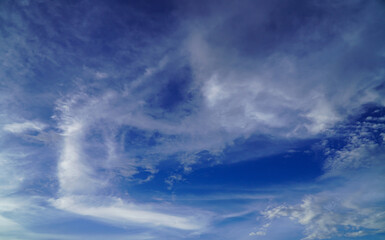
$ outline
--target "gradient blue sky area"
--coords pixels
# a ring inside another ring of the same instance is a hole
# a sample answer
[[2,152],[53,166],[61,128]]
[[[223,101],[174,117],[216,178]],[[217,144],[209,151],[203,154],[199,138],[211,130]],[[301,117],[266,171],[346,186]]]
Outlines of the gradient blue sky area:
[[378,0],[284,0],[221,0],[120,1],[114,0],[1,0],[0,9],[0,239],[63,240],[105,239],[214,240],[285,240],[290,239],[379,240],[385,238],[385,2]]

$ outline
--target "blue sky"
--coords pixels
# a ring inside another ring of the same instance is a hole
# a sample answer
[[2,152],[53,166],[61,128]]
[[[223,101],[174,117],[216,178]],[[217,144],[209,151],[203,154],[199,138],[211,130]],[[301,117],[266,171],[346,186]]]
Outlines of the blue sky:
[[0,4],[0,239],[74,239],[178,239],[227,240],[336,239],[379,240],[385,237],[385,7],[383,1],[340,0],[334,1],[247,1],[126,1],[78,0],[74,1],[32,0],[3,0]]

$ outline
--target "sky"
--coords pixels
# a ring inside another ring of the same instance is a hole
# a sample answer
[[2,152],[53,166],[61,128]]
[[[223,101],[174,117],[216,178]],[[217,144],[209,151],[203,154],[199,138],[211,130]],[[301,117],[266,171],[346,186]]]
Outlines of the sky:
[[378,0],[238,0],[150,0],[146,1],[90,0],[1,0],[0,5],[0,239],[15,240],[153,239],[162,240],[281,240],[285,239],[379,240],[385,238],[385,2]]

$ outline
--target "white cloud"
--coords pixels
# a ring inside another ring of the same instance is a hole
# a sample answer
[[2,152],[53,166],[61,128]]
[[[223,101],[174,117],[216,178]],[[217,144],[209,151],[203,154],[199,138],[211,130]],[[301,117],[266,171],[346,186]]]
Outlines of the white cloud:
[[[268,209],[262,213],[266,218],[271,220],[280,217],[287,217],[305,227],[305,239],[327,239],[337,236],[358,237],[385,232],[385,210],[383,203],[385,200],[385,194],[383,186],[385,179],[384,175],[385,167],[383,160],[385,155],[385,146],[383,140],[379,140],[376,136],[378,130],[382,131],[384,126],[371,122],[359,122],[352,125],[346,125],[348,141],[345,146],[338,150],[328,149],[327,154],[329,155],[325,164],[325,173],[320,180],[330,180],[334,177],[338,177],[337,183],[331,184],[327,184],[322,191],[304,197],[301,204],[293,205],[281,205]],[[340,131],[345,131],[343,127]]]
[[[41,13],[37,5],[31,4],[28,11],[23,8],[14,14],[3,14],[7,25],[6,30],[11,36],[5,40],[3,59],[8,72],[1,73],[2,79],[17,79],[16,84],[9,81],[5,84],[18,90],[1,97],[4,106],[17,98],[7,96],[16,93],[27,101],[38,94],[32,94],[21,86],[33,86],[30,76],[40,71],[39,65],[42,59],[57,66],[63,66],[64,75],[53,75],[66,79],[77,79],[68,85],[60,80],[41,82],[48,83],[44,91],[65,96],[57,104],[59,112],[56,117],[62,140],[57,150],[59,157],[58,163],[59,197],[53,204],[60,209],[114,222],[124,221],[195,230],[203,227],[193,220],[177,215],[148,210],[126,203],[115,203],[105,204],[93,203],[90,199],[103,193],[104,188],[111,187],[116,175],[131,178],[142,169],[151,175],[137,182],[149,181],[156,172],[156,166],[163,158],[182,152],[192,155],[197,152],[207,150],[218,153],[235,139],[257,134],[265,134],[274,138],[287,137],[312,137],[346,118],[363,104],[374,102],[384,105],[384,97],[376,89],[383,80],[382,72],[376,66],[368,70],[361,68],[339,72],[351,65],[350,59],[357,59],[355,52],[365,52],[365,59],[370,63],[373,56],[359,47],[372,45],[364,41],[370,21],[363,21],[357,31],[351,32],[352,26],[348,23],[336,25],[326,17],[316,26],[303,25],[291,41],[281,40],[285,45],[273,46],[268,54],[258,55],[266,50],[250,43],[250,39],[258,41],[247,35],[252,28],[263,38],[264,34],[256,30],[266,28],[264,18],[273,7],[261,5],[257,14],[248,12],[250,1],[243,4],[227,4],[209,9],[208,17],[191,18],[184,16],[180,26],[184,33],[189,33],[185,40],[172,40],[164,46],[162,41],[157,41],[157,53],[141,43],[140,48],[145,50],[145,54],[138,53],[130,66],[115,60],[124,59],[136,51],[134,40],[137,36],[130,38],[125,35],[113,43],[121,48],[112,64],[105,69],[88,71],[89,76],[94,79],[114,78],[118,83],[106,91],[105,81],[88,81],[76,68],[79,59],[89,58],[51,40],[48,45],[29,26],[38,26],[52,39],[57,40],[64,35],[74,37],[62,40],[65,46],[75,43],[89,43],[90,37],[82,31],[94,23],[96,6],[86,13],[84,24],[62,24],[60,34],[55,28]],[[178,109],[170,113],[152,106],[151,99],[161,94],[168,79],[156,75],[183,58],[179,56],[157,56],[169,51],[170,46],[178,51],[189,53],[192,75],[191,84],[187,92],[195,97],[182,110]],[[370,156],[382,149],[370,142],[358,142],[359,146],[336,151],[328,173],[371,165],[379,159]],[[317,207],[324,205],[323,195],[319,194],[300,206],[277,209],[277,215],[285,213],[309,227],[313,226],[307,219],[314,215],[324,219],[330,217],[317,212]],[[125,136],[120,139],[114,138],[125,127],[137,128],[147,134],[155,132],[162,136],[155,146],[146,146],[145,151],[134,147],[128,151],[124,146]],[[4,193],[17,191],[26,176],[14,162],[18,161],[0,159],[1,173],[0,190]],[[28,131],[43,131],[48,127],[37,120],[4,125],[3,130],[18,134]],[[200,164],[195,158],[181,159],[187,173],[192,170],[192,164]],[[57,96],[51,96],[48,101],[36,100],[35,107],[44,102],[48,107]],[[368,12],[366,8],[354,15],[359,19],[367,18]],[[60,3],[54,3],[47,11],[54,14],[56,9],[61,9]],[[167,180],[170,184],[184,177],[180,175],[173,175]],[[94,57],[91,62],[107,64],[106,58]],[[316,48],[308,49],[308,38],[318,43]],[[343,200],[339,206],[350,211],[353,207]],[[375,226],[365,222],[368,218],[361,213],[362,226]],[[72,196],[76,194],[88,194],[86,200]],[[348,234],[354,235],[367,234],[363,229]],[[142,76],[132,77],[138,75],[131,73],[143,69]],[[241,49],[249,44],[251,48],[246,53]],[[144,157],[140,161],[133,158],[135,154]],[[314,224],[321,227],[326,223],[321,221]],[[333,33],[343,38],[343,45]],[[230,25],[234,22],[239,25],[236,29]],[[11,26],[17,26],[18,31],[12,31]],[[370,207],[367,212],[376,216]],[[355,195],[356,191],[351,191],[347,196]],[[297,49],[294,53],[284,49]],[[243,23],[251,23],[245,29]],[[378,54],[377,49],[371,49],[373,53]],[[76,93],[70,92],[76,85]],[[337,214],[336,218],[345,219]]]
[[6,195],[19,190],[20,187],[27,177],[26,174],[27,169],[25,169],[23,159],[24,155],[23,153],[11,154],[4,152],[0,152],[0,195]]
[[[335,66],[344,64],[345,51],[335,39],[327,39],[328,34],[318,31],[313,34],[306,23],[301,30],[301,34],[325,38],[325,46],[310,53],[304,54],[289,53],[272,48],[268,55],[251,57],[246,53],[240,54],[237,44],[235,50],[227,46],[215,43],[216,36],[229,36],[231,40],[243,39],[243,35],[226,27],[232,17],[237,16],[251,3],[246,1],[242,7],[209,8],[212,12],[208,18],[198,19],[188,16],[183,23],[185,35],[179,50],[187,54],[188,59],[183,58],[183,64],[190,66],[192,73],[186,85],[186,93],[193,95],[191,99],[181,104],[183,107],[170,111],[154,106],[153,99],[162,96],[168,78],[156,76],[180,63],[181,55],[168,54],[145,63],[144,71],[132,79],[131,75],[117,74],[122,71],[117,65],[106,71],[91,70],[93,74],[103,76],[105,72],[117,79],[131,79],[119,83],[117,88],[105,90],[102,81],[78,83],[79,91],[66,94],[67,101],[58,101],[59,108],[62,113],[58,115],[59,126],[64,132],[76,122],[82,125],[82,133],[75,137],[65,136],[61,157],[61,163],[64,171],[63,159],[68,159],[67,164],[76,162],[82,170],[88,169],[90,173],[80,172],[74,175],[87,177],[90,181],[92,177],[92,168],[123,168],[126,175],[136,175],[135,167],[144,164],[153,170],[162,158],[180,153],[194,154],[203,150],[219,153],[237,138],[247,138],[254,134],[263,134],[277,138],[304,138],[311,137],[331,127],[348,116],[363,104],[370,102],[380,102],[381,96],[369,97],[381,80],[372,76],[377,76],[379,71],[375,70],[372,75],[357,76],[348,80],[339,76]],[[130,153],[124,151],[122,140],[117,140],[114,136],[125,127],[138,128],[144,135],[154,133],[162,135],[154,146],[147,146],[145,150],[138,148],[132,149]],[[90,165],[91,158],[83,148],[93,148],[86,138],[94,130],[100,131],[102,136],[98,148],[102,153],[100,159],[93,159]],[[249,19],[257,30],[265,24],[260,15]],[[298,42],[293,40],[293,46],[297,49],[302,49],[307,41],[298,35]],[[128,156],[136,155],[144,156],[146,163],[138,162]],[[350,25],[345,23],[340,26],[342,34],[351,31]],[[334,90],[345,85],[351,86],[342,94]],[[181,159],[187,171],[191,171],[191,164]],[[122,164],[121,158],[127,159],[125,169]],[[66,118],[73,119],[73,123],[64,123]],[[361,32],[357,32],[356,39],[362,38]],[[327,23],[322,22],[318,27],[322,29]],[[65,150],[65,146],[77,146],[74,148]],[[201,21],[205,24],[189,24]],[[360,30],[367,28],[365,22]],[[190,163],[195,163],[194,158],[190,158]],[[361,15],[367,14],[364,9]],[[111,159],[105,162],[102,158]]]
[[99,79],[104,79],[108,77],[108,74],[103,72],[96,72],[95,75],[96,78]]
[[[283,205],[268,210],[263,213],[268,219],[274,219],[278,217],[288,217],[292,220],[297,222],[305,226],[305,239],[327,239],[336,236],[346,235],[351,237],[368,235],[381,232],[385,232],[385,209],[380,205],[377,199],[372,199],[368,196],[375,194],[380,189],[378,185],[375,188],[371,187],[370,190],[364,190],[360,185],[360,189],[347,191],[344,189],[336,189],[332,192],[325,191],[315,195],[310,195],[303,200],[302,204],[298,205],[288,206]],[[369,201],[374,206],[366,205]],[[338,195],[338,191],[344,192]]]
[[38,213],[39,217],[39,221],[45,217],[41,215],[43,207],[39,206],[37,202],[39,202],[33,196],[11,197],[5,194],[5,192],[0,189],[0,238],[9,239],[46,239],[42,237],[36,237],[26,226],[37,220],[31,221],[30,216]]
[[173,228],[184,230],[200,230],[205,227],[205,222],[193,215],[188,216],[179,216],[168,213],[164,213],[153,210],[148,206],[138,206],[132,203],[124,203],[121,199],[115,198],[110,198],[98,199],[98,197],[72,196],[67,196],[51,201],[54,206],[59,209],[86,216],[89,216],[115,224],[123,226],[131,223]]
[[328,157],[325,162],[324,167],[326,171],[323,178],[344,175],[350,171],[354,171],[361,168],[366,168],[381,167],[383,163],[382,159],[385,157],[385,141],[377,139],[376,134],[385,130],[385,125],[381,123],[364,121],[351,126],[344,126],[347,128],[353,128],[347,137],[347,144],[342,148],[337,150],[329,149],[326,150]]
[[260,231],[256,231],[258,232],[253,232],[249,233],[249,236],[265,236],[266,234],[266,232]]
[[28,121],[20,123],[12,123],[4,125],[3,128],[6,131],[13,133],[22,133],[29,130],[40,131],[44,130],[46,127],[46,125],[42,123],[38,122]]
[[[361,44],[366,35],[363,30],[370,29],[371,11],[376,6],[369,4],[358,14],[367,21],[356,24],[340,21],[336,27],[333,17],[323,19],[313,26],[306,24],[301,25],[297,35],[291,37],[288,43],[280,42],[270,48],[265,49],[257,44],[242,38],[249,33],[252,37],[260,32],[261,37],[256,37],[253,42],[263,38],[266,23],[262,18],[271,10],[269,5],[261,5],[266,8],[266,12],[247,16],[245,6],[250,6],[250,9],[257,9],[253,3],[246,1],[240,6],[229,3],[222,6],[208,7],[210,14],[201,20],[193,19],[201,23],[190,26],[190,36],[186,41],[196,81],[201,84],[206,106],[209,110],[200,116],[205,121],[217,123],[210,130],[223,129],[232,133],[232,137],[247,136],[251,133],[263,133],[279,136],[306,137],[323,132],[356,111],[364,104],[373,102],[383,104],[383,98],[375,88],[383,82],[377,77],[383,73],[382,68],[378,68],[373,72],[355,69],[348,69],[352,77],[343,76],[335,66],[343,66],[347,64],[346,51],[355,53],[355,47],[350,49],[342,48],[340,40],[329,36],[326,32],[330,31],[329,25],[334,25],[338,35],[350,35],[354,32],[355,42]],[[310,39],[323,42],[320,46],[305,54]],[[243,20],[245,26],[234,30],[233,19]],[[304,55],[282,50],[289,47],[303,50]],[[370,53],[373,58],[377,51],[375,51]],[[335,90],[344,89],[343,93]],[[250,52],[244,51],[246,47]]]
[[168,188],[170,190],[171,190],[175,182],[178,182],[183,180],[183,179],[182,175],[178,174],[172,174],[174,175],[170,175],[165,181],[165,183],[169,185]]
[[365,236],[366,234],[365,232],[361,230],[362,231],[353,232],[345,234],[345,236],[350,237],[358,237]]
[[204,94],[208,102],[208,105],[212,107],[216,107],[215,106],[219,101],[227,98],[229,94],[228,93],[218,82],[217,76],[213,75],[205,84],[205,86],[203,89]]
[[0,230],[0,234],[4,232],[8,233],[12,232],[16,232],[21,230],[22,228],[21,229],[20,225],[13,221],[0,215],[0,226],[1,226]]
[[323,99],[322,99],[315,102],[316,106],[307,113],[305,115],[310,121],[311,119],[311,123],[305,125],[308,130],[312,133],[317,133],[322,131],[331,127],[337,122],[342,119],[340,117],[332,105],[325,100]]
[[[13,213],[17,211],[22,208],[24,208],[30,204],[30,203],[28,199],[24,199],[8,197],[3,195],[2,196],[0,195],[1,196],[0,201],[0,235],[1,237],[1,233],[11,233],[11,232],[15,233],[19,231],[24,231],[22,226],[11,218],[4,217],[8,214]],[[3,189],[0,189],[0,194],[4,194],[4,193]]]
[[95,191],[95,188],[100,188],[102,183],[101,181],[96,179],[93,175],[94,173],[92,165],[88,166],[84,160],[84,155],[82,151],[82,136],[83,132],[81,123],[75,122],[71,124],[64,127],[67,128],[63,134],[64,138],[63,145],[58,166],[58,176],[61,189],[60,189],[63,194],[83,193]]
[[[58,167],[58,176],[60,188],[60,198],[51,201],[52,205],[58,209],[90,217],[121,226],[132,224],[141,224],[151,226],[167,227],[192,231],[202,230],[209,220],[202,221],[203,217],[196,213],[192,214],[190,210],[188,217],[182,212],[174,214],[177,208],[169,207],[163,211],[158,209],[163,207],[155,205],[145,205],[139,206],[131,202],[125,203],[120,198],[103,197],[106,187],[114,188],[113,183],[117,173],[129,179],[138,172],[135,167],[139,167],[151,175],[146,178],[137,182],[149,181],[157,171],[153,166],[160,160],[156,159],[152,162],[138,162],[133,159],[126,161],[124,149],[121,142],[117,141],[115,137],[120,127],[130,124],[132,118],[124,118],[132,114],[129,110],[134,111],[137,105],[128,105],[126,111],[121,111],[125,101],[115,92],[108,92],[99,97],[92,97],[84,93],[75,94],[67,99],[58,102],[56,119],[62,132],[62,142]],[[96,142],[91,133],[100,132],[101,136]],[[108,174],[98,173],[97,169],[103,169]],[[101,153],[95,156],[92,151],[97,151]]]

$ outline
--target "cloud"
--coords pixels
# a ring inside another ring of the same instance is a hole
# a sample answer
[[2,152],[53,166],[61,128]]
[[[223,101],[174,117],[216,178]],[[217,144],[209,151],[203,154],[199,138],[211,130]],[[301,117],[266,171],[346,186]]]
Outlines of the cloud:
[[[350,185],[313,195],[304,198],[302,204],[291,206],[282,205],[268,210],[263,213],[268,219],[274,219],[278,217],[288,217],[292,220],[297,222],[305,226],[305,237],[302,239],[326,239],[342,235],[353,237],[362,236],[385,232],[385,209],[379,204],[384,198],[383,193],[376,196],[376,192],[381,190],[379,183],[375,183],[375,185],[365,190],[362,184],[356,190]],[[342,195],[337,193],[342,191]],[[350,188],[347,192],[346,188]],[[352,183],[357,185],[357,182]]]
[[[280,4],[276,1],[206,2],[177,3],[169,17],[162,18],[153,13],[149,19],[147,10],[102,2],[80,1],[73,4],[6,1],[0,10],[1,32],[4,41],[0,48],[0,59],[3,65],[0,71],[0,104],[4,112],[1,116],[4,132],[22,135],[30,131],[39,131],[38,136],[31,137],[40,143],[3,141],[0,146],[8,151],[0,156],[1,175],[0,194],[20,193],[58,196],[52,202],[53,206],[66,211],[110,222],[125,222],[194,231],[204,229],[207,224],[193,214],[187,217],[174,208],[159,210],[160,206],[152,205],[148,208],[107,196],[121,191],[119,183],[126,182],[141,184],[153,180],[161,161],[175,157],[184,168],[184,173],[190,173],[195,165],[201,164],[197,156],[203,151],[208,151],[215,158],[238,139],[267,136],[275,141],[318,137],[355,114],[366,104],[384,105],[383,34],[383,14],[378,2],[327,3],[286,1]],[[277,208],[276,216],[286,215],[306,226],[309,236],[329,236],[340,233],[332,229],[337,226],[359,228],[348,232],[347,236],[358,236],[370,233],[369,227],[379,232],[383,227],[372,222],[381,220],[372,207],[361,207],[366,199],[360,198],[352,205],[348,200],[360,192],[347,183],[350,190],[344,197],[325,191],[304,199],[302,204]],[[327,160],[325,178],[340,177],[345,178],[362,168],[370,169],[362,180],[370,182],[370,172],[375,176],[382,175],[373,170],[383,157],[383,147],[371,138],[366,138],[362,129],[362,134],[351,135],[352,140],[345,147],[331,151]],[[335,213],[323,213],[318,210],[330,200],[339,198]],[[262,149],[252,157],[278,153],[284,147],[271,144],[271,150]],[[168,185],[185,178],[180,171],[172,171],[172,175],[165,178]],[[339,219],[341,224],[331,221],[330,232],[323,230],[329,218]],[[373,197],[377,185],[363,192]],[[41,142],[53,142],[50,134],[55,135],[54,144],[42,147]],[[239,154],[231,162],[247,159]],[[353,219],[350,223],[344,216],[345,210]],[[21,152],[21,156],[11,156],[8,152]],[[240,199],[248,199],[254,196],[233,196]],[[253,232],[258,236],[267,231],[263,230]],[[320,219],[313,223],[306,219]],[[377,123],[379,132],[384,129]],[[141,173],[146,173],[145,177],[138,177]],[[228,197],[213,196],[217,199]]]
[[95,75],[96,78],[99,79],[104,79],[108,77],[108,74],[106,73],[100,72],[96,72]]
[[4,125],[3,128],[6,131],[17,134],[22,133],[29,130],[36,131],[41,131],[45,129],[46,127],[46,125],[42,123],[29,121],[25,121],[27,122],[17,123],[13,123]]
[[3,232],[8,233],[10,232],[15,233],[22,230],[22,226],[16,222],[11,219],[4,216],[7,213],[9,213],[14,211],[20,208],[25,207],[26,201],[20,201],[20,199],[13,198],[9,198],[2,196],[2,197],[0,201],[0,226],[2,226],[0,230],[0,237]]
[[[61,19],[72,10],[57,3],[48,7],[51,13],[43,18],[37,5],[32,4],[29,8],[18,8],[16,25],[23,29],[23,35],[10,35],[20,41],[16,44],[8,38],[8,51],[13,57],[11,66],[21,64],[24,52],[32,60],[22,66],[28,76],[43,58],[60,66],[68,66],[68,71],[63,71],[55,84],[44,84],[45,100],[55,103],[61,114],[57,114],[58,128],[66,133],[66,127],[75,126],[75,121],[82,126],[76,136],[63,136],[60,165],[64,173],[67,164],[80,164],[79,168],[90,172],[72,173],[92,181],[93,169],[123,166],[118,158],[130,159],[126,165],[126,175],[134,175],[136,166],[145,165],[152,169],[163,159],[184,152],[193,155],[204,150],[218,153],[238,139],[260,134],[281,138],[291,137],[300,138],[311,137],[331,127],[363,104],[370,102],[381,102],[381,95],[376,87],[381,83],[381,67],[375,66],[371,69],[349,68],[347,79],[338,71],[348,64],[348,59],[360,57],[354,50],[372,42],[373,47],[365,52],[366,59],[375,60],[378,47],[377,39],[366,38],[367,33],[372,32],[371,23],[376,22],[377,14],[367,14],[377,7],[370,3],[356,13],[353,6],[344,8],[343,13],[354,18],[351,22],[339,18],[338,7],[313,3],[305,4],[304,9],[296,9],[292,15],[264,2],[243,1],[235,6],[231,2],[217,6],[207,2],[207,16],[197,17],[195,11],[199,4],[192,4],[191,8],[177,6],[176,16],[184,19],[176,30],[166,36],[160,33],[158,44],[137,41],[131,31],[118,31],[118,35],[111,30],[111,47],[105,54],[90,54],[96,27],[103,27],[105,22],[113,23],[120,30],[126,24],[112,13],[112,6],[89,6],[94,10],[86,12],[81,25],[79,15],[84,16],[80,10],[68,21],[72,24],[62,24]],[[135,128],[148,140],[153,135],[159,134],[155,145],[130,149],[130,154],[122,148],[123,143],[114,138],[126,128]],[[90,167],[87,147],[97,149],[88,142],[93,128],[99,131],[103,137],[97,144],[104,157],[116,160],[103,162],[101,157]],[[162,105],[161,100],[176,94],[166,87],[178,82],[176,89],[189,98],[180,100],[174,99],[175,103]],[[45,45],[37,55],[29,50],[39,46],[27,47],[33,36]],[[300,20],[301,11],[313,13],[322,12],[322,16],[309,14],[309,21]],[[33,26],[32,22],[46,30],[44,35],[37,35]],[[349,84],[349,88],[341,95],[333,89]],[[116,62],[115,58],[132,60],[129,65]],[[159,23],[140,17],[149,27]],[[136,33],[146,39],[149,33],[142,29]],[[90,3],[84,0],[73,9],[80,9]],[[95,65],[82,63],[79,59],[91,59]],[[146,164],[136,160],[134,155],[146,158]],[[73,118],[74,123],[64,123],[65,118]],[[351,42],[355,43],[345,49],[345,41]],[[164,107],[174,104],[178,106],[171,110]],[[60,96],[47,94],[58,90]],[[339,33],[352,37],[338,38]],[[4,15],[5,20],[12,21],[11,16]],[[17,86],[20,93],[29,92]],[[250,9],[258,9],[258,14],[254,14]],[[244,23],[234,28],[234,22]],[[358,25],[360,30],[350,34]],[[100,16],[104,16],[106,21],[100,22]],[[64,108],[67,103],[69,109],[66,114]],[[282,31],[273,32],[274,26]],[[27,81],[24,75],[17,78]],[[361,17],[367,21],[358,22]],[[371,79],[362,84],[363,79]],[[9,80],[6,85],[13,86]]]
[[103,220],[118,225],[125,225],[131,223],[174,228],[184,230],[200,230],[205,227],[205,222],[202,222],[203,219],[196,218],[198,215],[180,216],[158,212],[148,208],[151,206],[138,206],[132,203],[124,203],[121,199],[115,198],[111,198],[97,199],[97,197],[73,196],[67,196],[57,199],[51,201],[56,208],[67,211],[86,216],[88,216]]
[[[356,49],[361,49],[372,43],[374,48],[367,48],[365,54],[374,61],[377,57],[375,47],[380,48],[379,42],[381,37],[370,39],[366,37],[366,33],[375,31],[369,22],[375,22],[380,13],[373,14],[375,5],[368,4],[358,13],[354,11],[354,3],[342,10],[327,4],[307,3],[302,7],[306,9],[293,9],[293,14],[274,8],[268,4],[257,1],[244,1],[235,7],[231,2],[215,7],[209,4],[207,8],[208,14],[201,19],[196,19],[190,27],[190,36],[186,43],[190,53],[190,59],[197,82],[201,83],[206,111],[201,117],[214,122],[219,127],[238,136],[246,136],[250,133],[256,132],[281,136],[306,137],[322,132],[345,118],[362,105],[369,102],[384,103],[380,92],[375,89],[381,84],[382,68],[373,66],[373,71],[358,67],[356,69],[350,68],[344,73],[352,77],[344,77],[338,68],[348,64],[348,58],[360,58]],[[358,45],[347,49],[344,40],[339,38],[339,34],[348,34],[354,31]],[[352,16],[353,22],[345,21],[328,13],[340,11],[337,15]],[[348,78],[352,85],[342,93],[334,90],[344,86]],[[299,20],[301,10],[309,14],[307,21]],[[363,81],[363,76],[368,76],[371,80],[363,85],[358,83]],[[251,9],[257,10],[259,14],[246,14]],[[318,14],[311,15],[312,11],[325,13],[321,18]],[[358,26],[363,32],[356,32]],[[334,24],[334,29],[328,28]]]
[[[320,179],[320,186],[324,189],[314,194],[309,194],[303,198],[301,204],[291,205],[284,204],[268,209],[262,213],[266,218],[271,220],[281,217],[287,217],[305,227],[305,239],[326,239],[339,236],[356,237],[371,235],[385,232],[385,209],[382,203],[385,201],[385,195],[383,188],[385,166],[383,161],[385,149],[384,141],[379,137],[385,126],[376,118],[368,118],[372,121],[355,121],[351,124],[346,123],[336,130],[345,137],[346,141],[345,145],[337,150],[325,145],[327,157],[325,164],[325,173]],[[321,182],[326,180],[330,183]]]
[[[8,194],[2,189],[0,189],[0,227],[0,238],[9,239],[38,239],[38,237],[33,236],[34,234],[29,230],[27,226],[31,223],[30,217],[37,212],[41,214],[43,208],[37,204],[38,200],[33,197],[27,196],[20,197],[15,194]],[[40,221],[46,217],[40,215]]]
[[[384,141],[381,134],[385,129],[385,124],[381,121],[382,117],[376,117],[370,116],[361,121],[356,121],[352,123],[345,122],[335,127],[334,130],[337,137],[344,138],[345,145],[340,148],[334,148],[328,141],[324,141],[324,150],[327,157],[324,164],[325,175],[322,177],[325,178],[336,176],[345,176],[352,172],[353,173],[360,169],[370,169],[376,167],[380,167],[383,165],[382,160],[384,157],[385,152]],[[382,109],[381,107],[376,109],[378,110]]]
[[81,135],[82,133],[83,135],[81,123],[75,122],[66,126],[65,134],[59,165],[58,163],[58,177],[61,189],[60,189],[63,194],[83,193],[88,192],[92,192],[96,188],[100,187],[101,182],[91,175],[93,175],[93,166],[87,166],[83,159],[84,155],[82,154]]
[[23,181],[24,179],[24,175],[19,173],[18,169],[17,164],[13,163],[13,159],[9,159],[11,158],[2,152],[0,155],[0,162],[1,172],[0,177],[1,181],[0,188],[2,194],[4,194],[12,192],[18,189],[18,188]]
[[261,231],[256,231],[258,232],[253,232],[249,233],[249,236],[264,236],[267,234],[265,232]]
[[[162,207],[155,204],[139,206],[132,202],[126,203],[119,198],[104,197],[107,188],[117,188],[113,184],[119,175],[124,176],[127,180],[139,172],[138,168],[142,168],[151,175],[142,181],[148,181],[156,171],[153,167],[159,160],[151,162],[137,162],[133,159],[126,162],[121,158],[126,155],[120,146],[126,142],[116,141],[116,136],[126,124],[130,124],[131,118],[125,119],[124,114],[131,115],[130,111],[121,112],[122,100],[117,92],[104,93],[99,98],[80,92],[57,102],[57,113],[55,117],[61,130],[62,142],[58,166],[59,198],[51,200],[52,206],[58,209],[97,219],[120,226],[128,224],[143,224],[151,227],[158,226],[193,231],[203,230],[210,219],[203,220],[199,213],[191,214],[187,217],[183,216],[183,212],[173,215],[177,208],[169,207],[164,212],[153,209]],[[93,151],[97,151],[97,155],[93,156]]]
[[171,190],[175,182],[178,182],[183,180],[183,179],[182,175],[178,174],[173,174],[175,175],[170,175],[165,181],[166,184],[168,184],[168,189]]
[[[381,83],[381,67],[374,66],[370,71],[365,69],[349,69],[348,74],[354,76],[348,81],[340,75],[339,69],[347,64],[347,52],[356,58],[355,49],[372,41],[377,44],[377,39],[366,39],[365,34],[372,31],[371,24],[378,15],[368,16],[376,5],[369,4],[355,14],[354,7],[348,7],[342,12],[356,20],[362,16],[367,22],[350,22],[328,13],[340,11],[332,6],[309,3],[293,15],[281,12],[268,3],[244,1],[239,6],[229,3],[215,7],[208,3],[208,16],[200,18],[194,14],[195,3],[188,11],[180,5],[177,14],[185,13],[178,38],[170,38],[166,45],[159,44],[159,52],[169,52],[160,58],[152,48],[142,61],[144,70],[134,75],[122,70],[119,64],[100,70],[95,69],[77,73],[77,92],[68,91],[62,97],[74,102],[67,117],[80,119],[85,135],[78,138],[87,138],[92,128],[100,130],[104,138],[109,138],[109,149],[114,149],[116,156],[127,158],[129,154],[131,163],[135,161],[133,155],[146,156],[146,164],[154,170],[161,158],[186,152],[192,155],[204,150],[218,153],[238,139],[260,134],[281,138],[308,138],[323,132],[344,119],[362,105],[371,102],[381,103],[380,93],[376,87]],[[160,135],[154,145],[130,149],[130,153],[121,150],[122,143],[113,138],[126,128],[133,128],[147,140],[156,134]],[[171,93],[166,87],[175,82],[180,84],[177,90],[190,97],[181,101],[175,100],[177,108],[168,109],[159,103]],[[350,48],[344,49],[344,40],[339,38],[337,33],[350,33],[358,24],[361,30],[355,33],[356,44]],[[265,21],[286,23],[290,30],[275,34],[265,30],[271,24]],[[98,73],[106,74],[112,79],[129,79],[108,86],[105,82],[92,80],[91,75],[96,79]],[[309,15],[309,21],[294,21],[304,10],[325,13],[323,17]],[[74,27],[72,34],[82,40],[90,37]],[[333,89],[346,83],[350,86],[342,95]],[[187,68],[186,75],[177,80],[173,80],[175,73]],[[247,24],[234,32],[233,19]],[[376,44],[366,53],[368,58],[375,59]],[[184,54],[167,51],[174,42],[180,43],[173,46]],[[286,41],[272,41],[272,47],[265,42],[281,37]],[[259,9],[261,15],[249,14],[250,9]],[[99,148],[106,148],[106,140],[102,139]],[[372,79],[365,84],[360,84],[366,77]],[[111,129],[110,133],[102,129],[103,125]],[[112,158],[112,152],[103,154]],[[123,165],[113,161],[108,164]],[[63,113],[57,121],[66,117]],[[295,22],[292,26],[284,21]],[[220,36],[229,36],[226,41]],[[286,51],[289,47],[297,51]],[[330,31],[330,24],[336,27]],[[134,167],[129,172],[135,174]],[[82,159],[83,164],[88,160]],[[316,43],[321,45],[315,48]]]
[[0,233],[6,229],[7,232],[15,232],[20,230],[22,228],[17,223],[0,215],[0,224],[2,227],[2,231],[1,229]]

